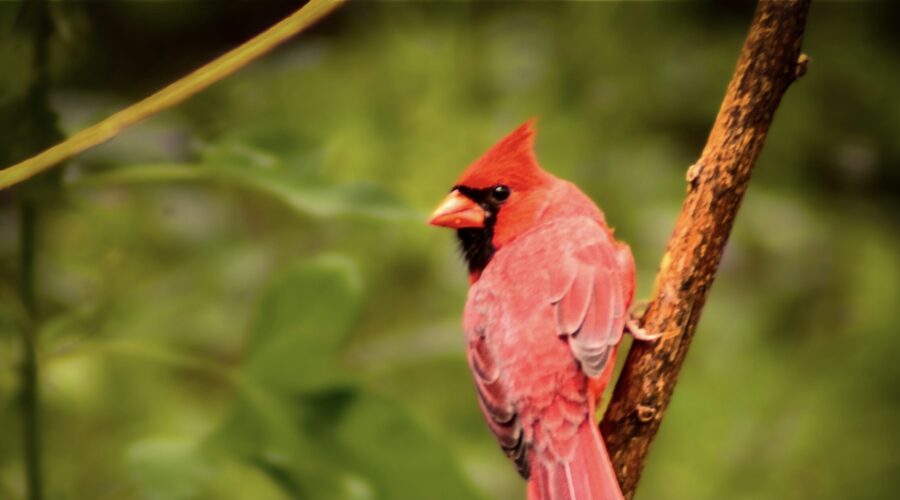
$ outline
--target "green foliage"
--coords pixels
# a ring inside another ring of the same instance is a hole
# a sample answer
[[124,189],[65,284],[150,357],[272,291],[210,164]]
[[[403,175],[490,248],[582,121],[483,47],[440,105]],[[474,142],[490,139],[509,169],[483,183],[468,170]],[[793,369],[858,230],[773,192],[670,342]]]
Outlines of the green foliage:
[[132,477],[143,497],[152,500],[184,500],[197,497],[200,492],[202,484],[210,480],[212,471],[196,453],[196,444],[188,441],[168,440],[157,439],[138,442],[131,446],[127,456],[127,461]]
[[315,260],[285,271],[276,284],[266,293],[253,321],[247,347],[246,374],[263,386],[299,390],[308,390],[341,382],[329,378],[341,373],[339,366],[335,366],[336,358],[356,317],[361,291],[359,278],[349,262],[333,258]]
[[238,456],[264,471],[289,494],[298,498],[468,498],[474,495],[441,441],[429,435],[400,405],[350,380],[336,359],[353,323],[362,291],[355,269],[343,259],[323,258],[303,263],[286,271],[264,296],[248,339],[247,354],[240,371],[238,388],[241,393],[233,413],[213,439],[216,448]]

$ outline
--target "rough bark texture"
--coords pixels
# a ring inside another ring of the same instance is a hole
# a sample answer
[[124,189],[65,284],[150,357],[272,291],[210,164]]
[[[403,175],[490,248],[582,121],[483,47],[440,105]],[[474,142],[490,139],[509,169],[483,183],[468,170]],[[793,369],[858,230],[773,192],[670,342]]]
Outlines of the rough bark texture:
[[761,150],[775,111],[790,84],[806,71],[806,57],[799,53],[810,0],[763,1],[758,4],[734,74],[701,157],[687,172],[687,196],[661,264],[653,297],[641,321],[645,330],[664,335],[658,342],[635,342],[629,353],[601,427],[626,498],[632,497],[644,466],[649,446],[656,434],[669,402],[738,209],[749,182],[752,168]]

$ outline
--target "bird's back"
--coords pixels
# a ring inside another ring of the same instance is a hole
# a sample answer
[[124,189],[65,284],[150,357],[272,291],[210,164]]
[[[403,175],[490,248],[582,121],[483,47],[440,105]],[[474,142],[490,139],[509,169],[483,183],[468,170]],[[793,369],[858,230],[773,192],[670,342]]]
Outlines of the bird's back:
[[[592,418],[596,401],[589,388],[591,382],[574,356],[568,339],[559,334],[556,305],[570,275],[579,272],[571,267],[582,261],[596,261],[599,266],[605,262],[612,272],[626,271],[630,263],[630,251],[627,263],[623,263],[609,232],[589,215],[551,217],[497,252],[477,283],[471,287],[464,320],[471,364],[476,356],[481,365],[473,364],[473,370],[487,372],[485,378],[491,385],[486,392],[496,394],[499,403],[514,412],[524,441],[535,448],[535,452],[560,457],[571,455],[578,428],[587,419]],[[491,408],[486,408],[486,417],[491,418]]]

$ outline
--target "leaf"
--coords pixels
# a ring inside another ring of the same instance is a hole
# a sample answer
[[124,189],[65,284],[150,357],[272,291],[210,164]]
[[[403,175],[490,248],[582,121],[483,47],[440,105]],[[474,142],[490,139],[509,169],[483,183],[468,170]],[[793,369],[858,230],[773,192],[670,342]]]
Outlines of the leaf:
[[332,185],[309,178],[293,178],[279,169],[270,170],[229,167],[221,167],[219,174],[230,183],[251,187],[255,190],[265,193],[275,198],[297,211],[319,217],[329,217],[350,215],[376,219],[395,220],[409,220],[417,218],[419,214],[407,208],[394,197],[372,183],[351,183],[339,185]]
[[335,365],[335,359],[347,336],[349,329],[357,314],[361,296],[361,285],[357,270],[347,259],[333,257],[323,257],[296,265],[281,275],[264,296],[252,324],[248,346],[248,358],[243,374],[266,386],[302,390],[319,387],[343,378],[341,368]]
[[201,152],[201,164],[217,167],[224,165],[250,167],[274,167],[278,165],[291,165],[291,170],[311,174],[319,170],[320,162],[316,142],[286,130],[283,126],[275,126],[266,123],[259,125],[252,125],[235,129],[226,133],[215,141],[205,146]]
[[359,307],[361,286],[353,264],[337,257],[324,257],[295,265],[275,281],[262,300],[249,334],[247,358],[240,371],[238,400],[230,417],[208,442],[209,447],[236,457],[261,471],[294,498],[327,499],[475,499],[479,496],[464,476],[446,444],[430,434],[397,402],[379,395],[353,379],[337,361]]
[[315,441],[315,437],[303,424],[310,409],[288,394],[258,385],[252,380],[241,385],[242,390],[232,414],[207,443],[208,449],[239,459],[265,474],[285,492],[295,498],[351,499],[359,497],[352,494],[352,490],[345,487],[348,482],[347,472],[322,457],[328,450]]
[[272,196],[298,211],[321,217],[329,217],[339,215],[359,215],[382,219],[409,219],[418,215],[374,183],[366,182],[336,184],[321,173],[322,149],[316,147],[312,141],[288,134],[280,129],[263,126],[239,130],[208,146],[202,154],[202,163],[213,169],[231,183],[248,186]]
[[250,190],[276,200],[297,212],[316,217],[352,216],[380,220],[424,220],[424,215],[413,210],[395,196],[374,182],[336,182],[321,171],[323,150],[312,142],[269,126],[252,126],[236,130],[205,146],[201,151],[199,163],[147,164],[116,168],[108,172],[90,174],[75,183],[90,186],[119,183],[205,181],[221,183]]
[[377,498],[394,499],[466,499],[479,497],[462,473],[447,445],[430,434],[395,401],[368,392],[360,395],[344,413],[343,419],[334,428],[334,443],[346,453],[350,463],[355,463],[362,476],[370,479],[375,489]]
[[244,150],[250,165],[162,164],[150,164],[118,168],[108,172],[88,175],[74,182],[75,186],[101,187],[113,184],[138,184],[152,182],[171,182],[202,181],[220,183],[245,189],[274,199],[296,212],[309,216],[324,218],[350,216],[389,221],[424,220],[425,215],[409,208],[406,204],[374,183],[364,182],[338,184],[309,176],[302,172],[291,172],[275,163],[272,157],[249,150]]
[[337,387],[315,393],[283,395],[264,389],[266,404],[259,406],[259,400],[244,399],[228,423],[216,436],[216,446],[242,457],[268,475],[286,491],[297,497],[331,499],[379,498],[403,500],[452,499],[481,498],[479,494],[464,476],[448,445],[427,432],[399,403],[358,387]]
[[154,439],[137,442],[128,450],[127,461],[131,475],[143,497],[150,500],[178,500],[194,498],[200,493],[211,478],[213,471],[197,452],[196,443],[185,440],[173,439]]

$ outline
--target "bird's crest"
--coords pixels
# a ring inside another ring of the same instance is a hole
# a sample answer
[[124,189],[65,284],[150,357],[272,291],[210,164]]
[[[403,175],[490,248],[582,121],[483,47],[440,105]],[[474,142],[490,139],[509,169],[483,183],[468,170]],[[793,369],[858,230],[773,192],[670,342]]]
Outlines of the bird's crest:
[[525,187],[539,180],[544,174],[537,162],[533,149],[533,143],[535,132],[534,127],[535,119],[532,118],[521,125],[492,147],[462,173],[457,184],[477,189],[486,188],[499,184],[503,184],[513,188],[520,187]]

